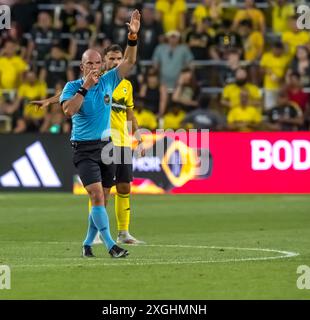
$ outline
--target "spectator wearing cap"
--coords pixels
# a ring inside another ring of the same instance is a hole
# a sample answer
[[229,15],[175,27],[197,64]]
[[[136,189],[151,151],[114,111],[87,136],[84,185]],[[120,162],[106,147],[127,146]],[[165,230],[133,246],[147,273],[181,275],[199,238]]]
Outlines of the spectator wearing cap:
[[155,7],[157,20],[162,22],[163,28],[165,33],[172,30],[178,30],[182,31],[185,27],[185,15],[187,8],[186,1],[182,0],[156,0]]
[[188,66],[193,59],[193,55],[187,45],[179,43],[181,36],[179,31],[173,30],[175,31],[169,31],[166,35],[167,39],[167,43],[161,44],[157,46],[155,50],[152,58],[154,67],[159,70],[161,82],[169,88],[174,88],[176,84],[179,75],[182,69],[186,66]]
[[290,58],[285,52],[284,47],[282,42],[277,41],[272,45],[272,50],[263,54],[260,64],[262,71],[264,75],[264,106],[267,111],[274,106],[276,102],[278,92],[280,88],[284,82],[284,78],[286,71]]

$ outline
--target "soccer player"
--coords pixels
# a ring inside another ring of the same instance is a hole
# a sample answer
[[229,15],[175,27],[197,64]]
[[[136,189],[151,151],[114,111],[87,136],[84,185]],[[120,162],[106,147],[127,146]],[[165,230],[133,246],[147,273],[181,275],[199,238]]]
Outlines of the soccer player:
[[[128,132],[127,121],[131,126],[132,132],[137,138],[142,157],[145,153],[141,137],[138,130],[138,124],[133,111],[134,104],[133,101],[133,89],[130,81],[123,79],[113,93],[112,98],[111,126],[112,132],[112,140],[115,147],[116,154],[121,157],[121,163],[116,163],[116,173],[115,180],[116,186],[115,205],[115,209],[118,231],[117,243],[140,244],[145,243],[131,236],[129,232],[130,212],[130,183],[133,177],[132,170],[132,163],[131,144]],[[106,70],[111,70],[118,67],[123,62],[123,57],[122,48],[118,45],[111,45],[105,49],[104,56],[104,61]]]
[[100,76],[102,67],[102,57],[96,50],[90,49],[84,52],[80,68],[83,74],[83,78],[78,80],[67,83],[59,99],[65,114],[72,117],[72,132],[71,139],[73,150],[73,161],[78,170],[82,182],[90,197],[92,208],[89,218],[88,230],[86,238],[83,244],[83,256],[93,256],[91,247],[98,230],[111,256],[115,258],[124,257],[128,255],[128,251],[117,246],[110,234],[109,219],[105,208],[106,202],[104,188],[109,189],[113,184],[113,179],[115,175],[115,166],[104,162],[101,156],[109,158],[110,154],[104,154],[103,149],[106,149],[107,144],[111,143],[110,120],[112,93],[122,80],[129,72],[135,64],[137,49],[137,36],[140,26],[140,14],[136,9],[132,14],[130,23],[127,24],[129,29],[128,42],[123,61],[115,68]]

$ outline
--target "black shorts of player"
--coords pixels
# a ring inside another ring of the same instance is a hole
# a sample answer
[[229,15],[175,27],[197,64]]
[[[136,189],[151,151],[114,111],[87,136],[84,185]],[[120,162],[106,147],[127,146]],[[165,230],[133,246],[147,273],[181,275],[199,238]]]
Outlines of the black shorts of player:
[[132,151],[130,147],[123,147],[115,146],[114,153],[115,151],[116,167],[115,183],[130,183],[133,179],[132,157]]
[[[112,187],[115,183],[114,181],[115,177],[115,165],[113,162],[113,145],[110,138],[103,141],[98,140],[94,141],[71,141],[71,145],[73,150],[73,162],[78,171],[79,175],[84,187],[94,183],[102,182],[103,187],[108,188]],[[108,159],[112,159],[109,163]]]

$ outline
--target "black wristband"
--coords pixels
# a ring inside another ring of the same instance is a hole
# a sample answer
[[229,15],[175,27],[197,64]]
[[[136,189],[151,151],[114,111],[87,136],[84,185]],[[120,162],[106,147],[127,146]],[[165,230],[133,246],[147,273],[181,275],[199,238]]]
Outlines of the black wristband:
[[137,46],[137,40],[132,40],[128,39],[127,41],[127,45],[130,46]]
[[78,90],[77,93],[83,95],[81,96],[85,97],[88,91],[88,90],[81,86]]

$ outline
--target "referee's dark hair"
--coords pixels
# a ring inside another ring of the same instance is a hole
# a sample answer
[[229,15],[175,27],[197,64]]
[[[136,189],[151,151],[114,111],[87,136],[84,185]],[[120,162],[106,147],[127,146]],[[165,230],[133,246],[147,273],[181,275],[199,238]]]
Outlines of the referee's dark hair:
[[116,44],[113,44],[105,48],[103,52],[104,56],[108,53],[111,52],[121,52],[123,55],[123,50],[120,45]]

